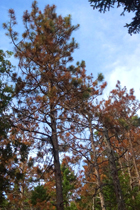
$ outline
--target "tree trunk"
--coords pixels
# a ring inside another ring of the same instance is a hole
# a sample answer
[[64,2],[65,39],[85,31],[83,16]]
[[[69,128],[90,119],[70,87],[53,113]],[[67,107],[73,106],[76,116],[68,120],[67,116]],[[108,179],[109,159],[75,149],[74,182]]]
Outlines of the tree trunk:
[[21,191],[20,189],[21,193],[20,191],[21,201],[21,210],[23,210],[24,205],[23,202],[23,198],[24,190],[22,184],[21,187]]
[[121,159],[119,155],[119,150],[117,148],[116,151],[118,154],[118,162],[120,166],[123,177],[124,177],[125,173],[124,172],[122,163]]
[[[129,155],[128,150],[125,155],[126,163],[127,168],[130,181],[129,182],[131,191],[133,188],[133,184],[132,186],[133,183],[131,173],[129,161]],[[132,198],[134,201],[135,198],[132,194]]]
[[54,165],[55,174],[56,188],[56,209],[59,210],[64,210],[63,201],[63,195],[62,184],[61,171],[60,166],[59,153],[58,140],[57,136],[56,121],[54,110],[54,106],[52,105],[50,105],[51,120],[52,136],[51,135],[53,149]]
[[107,154],[109,161],[111,174],[113,181],[113,183],[115,191],[116,197],[118,208],[118,210],[126,210],[125,205],[123,197],[121,188],[119,179],[118,175],[118,171],[116,165],[115,159],[114,152],[111,147],[110,140],[109,135],[108,137],[108,132],[106,128],[102,128],[104,129],[104,140],[106,147]]
[[93,197],[92,210],[95,210],[95,197]]
[[[24,186],[23,188],[24,181],[21,183],[20,190],[21,204],[21,210],[23,210],[24,206],[23,202],[24,192]],[[21,173],[23,173],[24,167],[24,163],[22,161],[21,163]]]
[[140,185],[140,176],[138,168],[136,162],[135,155],[133,147],[131,137],[129,133],[129,140],[130,150],[132,155],[132,159],[135,170],[136,176],[136,182],[137,180],[139,187]]
[[89,122],[90,132],[90,138],[93,152],[93,156],[95,164],[95,172],[97,179],[97,185],[100,189],[99,194],[101,205],[102,210],[106,210],[105,205],[104,197],[102,191],[102,184],[100,178],[99,169],[97,159],[95,144],[94,145],[93,131],[92,127],[91,122]]

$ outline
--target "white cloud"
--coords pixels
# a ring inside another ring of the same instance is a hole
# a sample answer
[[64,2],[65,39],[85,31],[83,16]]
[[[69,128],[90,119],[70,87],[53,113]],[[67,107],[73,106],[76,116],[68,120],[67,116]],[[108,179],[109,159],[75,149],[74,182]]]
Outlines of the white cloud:
[[114,88],[116,84],[116,83],[118,79],[121,83],[121,87],[126,86],[128,90],[132,88],[134,88],[135,92],[135,94],[137,97],[137,99],[140,99],[140,46],[138,45],[137,47],[131,54],[127,52],[124,56],[118,56],[118,60],[111,65],[109,66],[108,64],[108,72],[106,76],[106,78],[108,82],[108,86],[106,91],[105,91],[107,96],[108,94],[108,92]]

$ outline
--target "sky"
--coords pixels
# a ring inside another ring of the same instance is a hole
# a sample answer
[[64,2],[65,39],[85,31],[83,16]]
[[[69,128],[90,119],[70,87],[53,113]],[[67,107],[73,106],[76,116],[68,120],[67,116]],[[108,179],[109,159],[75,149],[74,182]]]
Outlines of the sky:
[[[104,14],[99,13],[97,10],[93,10],[88,1],[88,0],[38,0],[38,6],[42,11],[47,4],[53,5],[54,3],[56,6],[56,13],[59,15],[66,16],[71,14],[72,20],[72,25],[80,24],[80,28],[75,32],[74,31],[73,36],[79,44],[79,48],[75,51],[73,55],[75,64],[78,61],[85,60],[86,66],[87,74],[93,74],[95,79],[99,73],[103,73],[106,82],[107,81],[108,85],[104,93],[103,97],[107,97],[110,91],[115,87],[117,80],[120,80],[122,87],[126,86],[128,90],[134,88],[137,99],[140,100],[140,75],[139,71],[140,65],[140,34],[129,36],[127,29],[123,26],[127,23],[130,23],[134,13],[130,14],[126,13],[126,16],[119,16],[123,9],[121,8],[115,8]],[[2,27],[2,23],[9,21],[8,13],[8,9],[13,8],[16,14],[18,24],[17,29],[19,33],[22,28],[22,17],[23,11],[28,10],[30,11],[31,9],[32,0],[1,0],[0,9],[1,16],[0,21],[0,49],[7,50],[13,50],[13,46],[10,44],[10,40],[5,35],[5,31]],[[17,62],[13,59],[13,64]]]

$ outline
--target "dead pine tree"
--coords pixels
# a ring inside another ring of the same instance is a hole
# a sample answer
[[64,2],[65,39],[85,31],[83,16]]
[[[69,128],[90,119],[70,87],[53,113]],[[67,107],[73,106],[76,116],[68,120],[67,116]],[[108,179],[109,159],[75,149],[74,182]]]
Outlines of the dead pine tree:
[[[13,117],[14,126],[28,133],[35,139],[39,141],[46,139],[46,144],[50,145],[50,151],[53,157],[55,177],[56,187],[56,210],[63,210],[63,195],[59,153],[59,146],[61,139],[59,135],[62,134],[61,125],[67,118],[67,111],[73,104],[72,100],[76,100],[76,94],[73,83],[77,79],[73,75],[72,68],[68,68],[68,64],[73,60],[72,53],[78,46],[74,39],[75,38],[70,39],[72,32],[78,28],[78,25],[74,26],[71,23],[71,19],[70,15],[64,18],[63,18],[55,13],[55,5],[51,6],[47,5],[44,10],[44,12],[40,11],[35,0],[32,5],[32,12],[25,11],[23,18],[23,22],[25,29],[22,35],[21,41],[17,41],[18,33],[12,28],[17,24],[14,12],[11,8],[9,11],[10,21],[8,24],[4,24],[4,28],[6,28],[14,46],[15,52],[15,56],[19,61],[19,69],[20,67],[22,77],[17,77],[17,75],[13,73],[13,79],[17,81],[16,90],[16,98],[17,100],[13,107],[15,114]],[[86,74],[82,74],[82,68],[77,70],[81,73],[81,77]],[[49,143],[48,143],[47,139],[49,139]]]

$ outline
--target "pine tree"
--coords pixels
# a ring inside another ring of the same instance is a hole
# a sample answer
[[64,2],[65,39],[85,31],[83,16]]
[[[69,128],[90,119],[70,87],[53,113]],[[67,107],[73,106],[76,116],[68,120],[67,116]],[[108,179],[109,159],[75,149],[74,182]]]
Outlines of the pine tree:
[[9,190],[11,185],[10,180],[10,178],[14,175],[10,166],[13,161],[13,157],[14,153],[13,152],[12,145],[9,140],[8,137],[8,133],[11,127],[9,122],[10,116],[9,109],[9,105],[12,99],[14,90],[12,86],[8,85],[8,78],[10,75],[13,69],[13,67],[10,61],[6,59],[8,55],[9,56],[13,54],[12,53],[8,51],[5,54],[1,49],[0,52],[0,207],[4,205],[5,205],[5,193]]
[[[15,119],[13,126],[26,132],[35,139],[42,141],[44,144],[48,145],[48,158],[45,165],[49,164],[50,157],[52,154],[52,160],[54,164],[56,187],[56,204],[57,210],[63,210],[63,199],[62,182],[59,155],[59,146],[62,142],[62,133],[66,131],[62,126],[67,120],[69,110],[73,108],[77,102],[77,92],[82,96],[89,90],[83,81],[86,76],[83,63],[76,68],[67,64],[73,60],[71,54],[78,46],[74,39],[70,40],[72,32],[78,28],[78,25],[76,26],[71,25],[71,17],[69,16],[63,18],[55,13],[55,6],[46,6],[43,13],[39,9],[35,0],[32,5],[32,9],[31,13],[25,12],[23,16],[23,22],[25,27],[25,31],[22,35],[23,39],[17,42],[17,32],[13,31],[13,27],[16,23],[16,18],[12,9],[9,10],[10,17],[10,21],[8,24],[4,24],[4,27],[8,29],[8,35],[10,36],[15,47],[15,55],[19,60],[19,66],[23,76],[16,79],[18,80],[16,87],[17,104],[14,105],[13,109],[15,112]],[[39,155],[42,153],[39,150]]]

